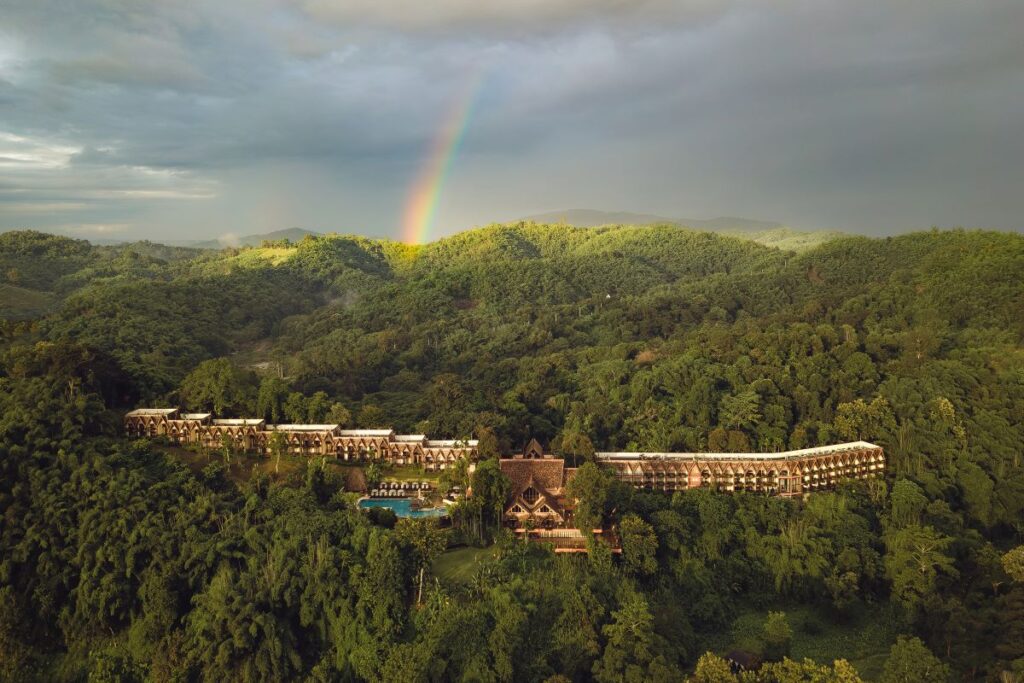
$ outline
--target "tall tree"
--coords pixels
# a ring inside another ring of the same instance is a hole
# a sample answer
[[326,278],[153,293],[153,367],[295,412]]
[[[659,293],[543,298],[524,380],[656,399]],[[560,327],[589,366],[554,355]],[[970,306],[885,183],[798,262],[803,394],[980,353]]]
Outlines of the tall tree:
[[256,414],[271,423],[281,422],[285,415],[284,410],[284,404],[289,394],[287,384],[281,379],[274,377],[263,377],[260,382],[256,403]]
[[933,527],[911,524],[899,530],[886,534],[885,540],[888,550],[884,561],[887,574],[891,581],[894,595],[907,607],[916,607],[935,591],[937,582],[943,576],[952,578],[958,576],[952,558],[946,553],[953,539],[938,532]]
[[649,681],[679,681],[682,675],[677,668],[662,655],[663,645],[653,629],[653,620],[647,602],[641,594],[627,589],[622,598],[619,608],[611,614],[612,621],[601,630],[607,639],[602,657],[593,665],[593,679],[599,683],[641,683]]
[[232,415],[242,415],[251,411],[255,391],[253,374],[238,369],[228,358],[218,358],[201,362],[182,382],[180,392],[187,407],[196,410],[211,410],[221,416]]
[[858,399],[852,402],[842,403],[836,407],[835,427],[837,432],[841,437],[851,440],[877,439],[884,438],[896,430],[895,420],[890,403],[884,398],[880,396],[875,398],[869,403],[862,399]]
[[400,518],[395,527],[395,533],[398,539],[412,551],[412,563],[417,576],[417,594],[416,605],[421,604],[426,571],[432,563],[447,547],[448,531],[440,527],[436,518]]
[[284,432],[278,431],[274,431],[271,435],[268,443],[270,451],[275,463],[275,473],[280,474],[280,465],[283,454],[287,451],[287,438]]
[[941,662],[925,645],[921,640],[915,637],[900,636],[892,647],[878,683],[948,683],[950,676],[949,667]]
[[589,534],[591,530],[602,526],[606,518],[618,502],[620,488],[618,480],[612,471],[593,462],[587,462],[577,469],[575,476],[569,481],[566,487],[568,493],[575,501],[574,517],[577,527],[585,534]]
[[649,575],[655,573],[658,567],[656,557],[658,546],[658,540],[652,526],[636,514],[628,514],[622,518],[618,529],[621,541],[623,563],[628,572],[638,575]]

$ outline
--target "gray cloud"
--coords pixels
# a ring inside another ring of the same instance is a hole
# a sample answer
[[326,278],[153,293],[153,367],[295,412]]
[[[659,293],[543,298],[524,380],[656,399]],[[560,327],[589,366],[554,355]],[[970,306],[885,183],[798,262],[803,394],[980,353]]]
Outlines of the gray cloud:
[[504,3],[443,0],[433,3],[307,0],[257,0],[234,6],[214,2],[100,0],[69,5],[56,0],[15,0],[0,7],[0,228],[37,227],[180,239],[301,226],[396,235],[406,195],[444,118],[473,79],[484,74],[472,117],[439,204],[438,232],[570,206],[696,216],[743,214],[797,225],[883,233],[938,224],[1021,228],[1024,136],[1024,5],[1014,0],[865,2],[671,2],[569,1]]
[[438,0],[428,3],[412,3],[401,0],[296,0],[294,5],[312,19],[339,27],[368,26],[418,32],[450,34],[459,31],[481,31],[488,35],[522,35],[523,30],[545,33],[585,25],[614,23],[626,27],[640,27],[656,22],[698,24],[723,14],[735,3],[731,0],[522,0],[515,2],[502,2],[498,0]]

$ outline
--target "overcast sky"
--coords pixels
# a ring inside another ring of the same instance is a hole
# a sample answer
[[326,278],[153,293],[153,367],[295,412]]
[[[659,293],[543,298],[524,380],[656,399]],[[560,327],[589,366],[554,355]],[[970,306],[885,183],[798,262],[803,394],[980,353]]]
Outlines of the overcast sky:
[[37,227],[88,237],[190,239],[299,227],[397,237],[410,191],[446,116],[475,81],[480,83],[463,142],[440,197],[435,235],[549,210],[585,208],[704,218],[726,215],[778,221],[800,228],[833,228],[881,235],[934,225],[1024,229],[1024,3],[1019,0],[733,0],[430,0],[248,0],[231,3],[200,0],[6,0],[0,3],[0,228]]

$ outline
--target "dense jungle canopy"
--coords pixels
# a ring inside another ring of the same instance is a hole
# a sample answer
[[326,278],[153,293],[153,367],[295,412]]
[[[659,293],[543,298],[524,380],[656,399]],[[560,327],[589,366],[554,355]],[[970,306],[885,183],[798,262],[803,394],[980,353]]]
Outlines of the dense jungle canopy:
[[[984,231],[931,231],[886,238],[839,237],[796,254],[742,239],[667,226],[590,228],[521,223],[489,226],[418,247],[339,234],[218,252],[141,243],[105,247],[31,231],[0,234],[0,680],[621,681],[736,681],[719,655],[738,648],[766,663],[746,681],[993,680],[1001,673],[1024,675],[1024,236]],[[486,459],[466,481],[483,489],[447,530],[359,511],[338,473],[316,464],[288,476],[233,479],[217,460],[197,470],[158,444],[121,438],[120,415],[136,405],[172,405],[275,420],[324,421],[456,437],[495,435],[497,452],[512,452],[534,437],[581,463],[596,450],[773,451],[865,438],[887,449],[887,477],[798,500],[700,490],[667,494],[629,490],[595,476],[586,503],[622,534],[623,554],[565,558],[505,537],[493,512],[502,492]],[[460,581],[446,576],[437,563],[446,547],[488,547]],[[419,601],[420,569],[430,577]]]

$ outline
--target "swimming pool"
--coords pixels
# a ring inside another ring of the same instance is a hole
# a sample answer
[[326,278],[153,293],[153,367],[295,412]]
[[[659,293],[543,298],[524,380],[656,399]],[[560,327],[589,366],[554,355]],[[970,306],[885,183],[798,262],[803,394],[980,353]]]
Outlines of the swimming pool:
[[398,517],[412,517],[416,518],[425,517],[439,517],[447,515],[447,508],[433,508],[413,509],[411,499],[407,498],[395,498],[393,499],[364,499],[359,502],[359,507],[364,509],[369,508],[388,508],[393,510]]

